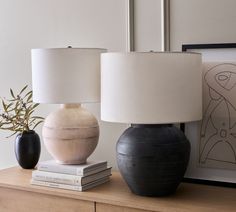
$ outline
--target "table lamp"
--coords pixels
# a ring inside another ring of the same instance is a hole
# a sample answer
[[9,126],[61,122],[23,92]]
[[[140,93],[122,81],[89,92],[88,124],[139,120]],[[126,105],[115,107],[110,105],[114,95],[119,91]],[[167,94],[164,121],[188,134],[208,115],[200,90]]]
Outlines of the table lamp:
[[32,49],[31,53],[32,65],[32,76],[33,98],[34,102],[41,103],[45,103],[62,104],[60,108],[49,115],[45,120],[42,132],[43,139],[47,150],[58,163],[63,164],[78,164],[85,163],[90,154],[94,151],[98,142],[99,134],[99,127],[96,118],[89,112],[85,108],[81,107],[81,103],[85,103],[100,102],[100,53],[105,52],[105,49],[85,48],[70,48],[40,49]]
[[116,146],[118,167],[122,175],[132,192],[139,195],[150,196],[163,196],[171,194],[175,191],[182,179],[188,163],[190,152],[190,144],[182,131],[173,125],[173,123],[189,122],[202,119],[202,86],[201,55],[196,53],[168,52],[130,52],[128,53],[103,53],[101,56],[101,119],[110,122],[131,123],[131,126],[121,136],[118,141]]

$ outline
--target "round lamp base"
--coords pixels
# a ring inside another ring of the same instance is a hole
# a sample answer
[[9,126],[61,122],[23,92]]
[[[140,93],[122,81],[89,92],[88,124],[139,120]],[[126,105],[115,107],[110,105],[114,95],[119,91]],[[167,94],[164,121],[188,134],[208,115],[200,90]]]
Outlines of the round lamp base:
[[172,125],[158,125],[133,125],[124,132],[119,139],[117,145],[117,162],[121,173],[126,182],[133,193],[144,196],[165,196],[171,194],[176,190],[182,179],[186,170],[188,164],[190,152],[190,144],[186,137],[179,129]]
[[67,105],[64,105],[60,108],[54,112],[49,115],[46,119],[43,128],[43,138],[45,146],[48,151],[57,162],[61,164],[79,164],[86,163],[87,158],[90,156],[95,149],[97,145],[99,136],[99,128],[98,123],[95,117],[85,109],[78,104],[71,104]]

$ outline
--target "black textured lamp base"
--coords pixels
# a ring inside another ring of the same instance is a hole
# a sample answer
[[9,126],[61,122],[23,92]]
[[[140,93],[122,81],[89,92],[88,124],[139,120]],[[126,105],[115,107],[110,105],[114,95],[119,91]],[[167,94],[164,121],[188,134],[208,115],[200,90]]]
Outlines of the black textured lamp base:
[[169,195],[175,192],[183,177],[189,160],[190,150],[190,144],[182,131],[172,125],[151,125],[133,125],[124,132],[119,139],[116,146],[117,154],[117,162],[121,173],[126,182],[133,193],[144,196],[164,196]]

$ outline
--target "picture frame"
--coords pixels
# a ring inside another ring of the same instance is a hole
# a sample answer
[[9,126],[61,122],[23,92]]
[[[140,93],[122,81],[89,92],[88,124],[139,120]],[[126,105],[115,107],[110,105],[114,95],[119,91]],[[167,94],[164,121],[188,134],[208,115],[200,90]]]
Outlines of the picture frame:
[[[203,120],[201,121],[181,124],[181,128],[189,139],[191,146],[191,151],[189,164],[183,181],[187,182],[221,186],[230,187],[236,187],[236,148],[229,142],[236,142],[236,138],[232,137],[228,138],[227,135],[235,134],[228,130],[234,130],[232,123],[236,122],[236,111],[233,104],[231,104],[231,100],[236,101],[236,91],[234,94],[233,90],[236,86],[236,43],[216,43],[212,44],[182,44],[182,52],[196,52],[202,54],[203,67]],[[223,91],[231,92],[230,100],[225,97],[226,93]],[[210,134],[208,136],[202,135],[203,128]],[[227,107],[229,112],[224,114],[223,105]],[[226,130],[224,132],[220,126],[224,125]],[[228,158],[232,151],[233,158]],[[228,159],[222,159],[225,154]],[[224,124],[229,122],[224,120],[229,120],[230,125]],[[219,139],[219,136],[224,137],[223,139]],[[217,90],[219,86],[221,90]],[[227,133],[221,135],[222,132]],[[217,89],[213,86],[218,86]],[[230,108],[226,105],[230,105]],[[209,109],[214,108],[214,110]]]

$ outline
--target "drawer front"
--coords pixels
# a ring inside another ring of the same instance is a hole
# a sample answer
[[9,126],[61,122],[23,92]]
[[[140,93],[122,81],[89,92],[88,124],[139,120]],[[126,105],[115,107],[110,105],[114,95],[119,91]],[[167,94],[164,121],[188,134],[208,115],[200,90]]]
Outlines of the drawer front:
[[94,212],[95,210],[94,206],[94,202],[85,201],[55,196],[31,192],[23,191],[12,189],[4,188],[0,188],[0,211],[3,212],[59,212]]
[[117,206],[106,204],[100,203],[96,203],[96,212],[151,212],[146,210],[137,209],[126,207]]

